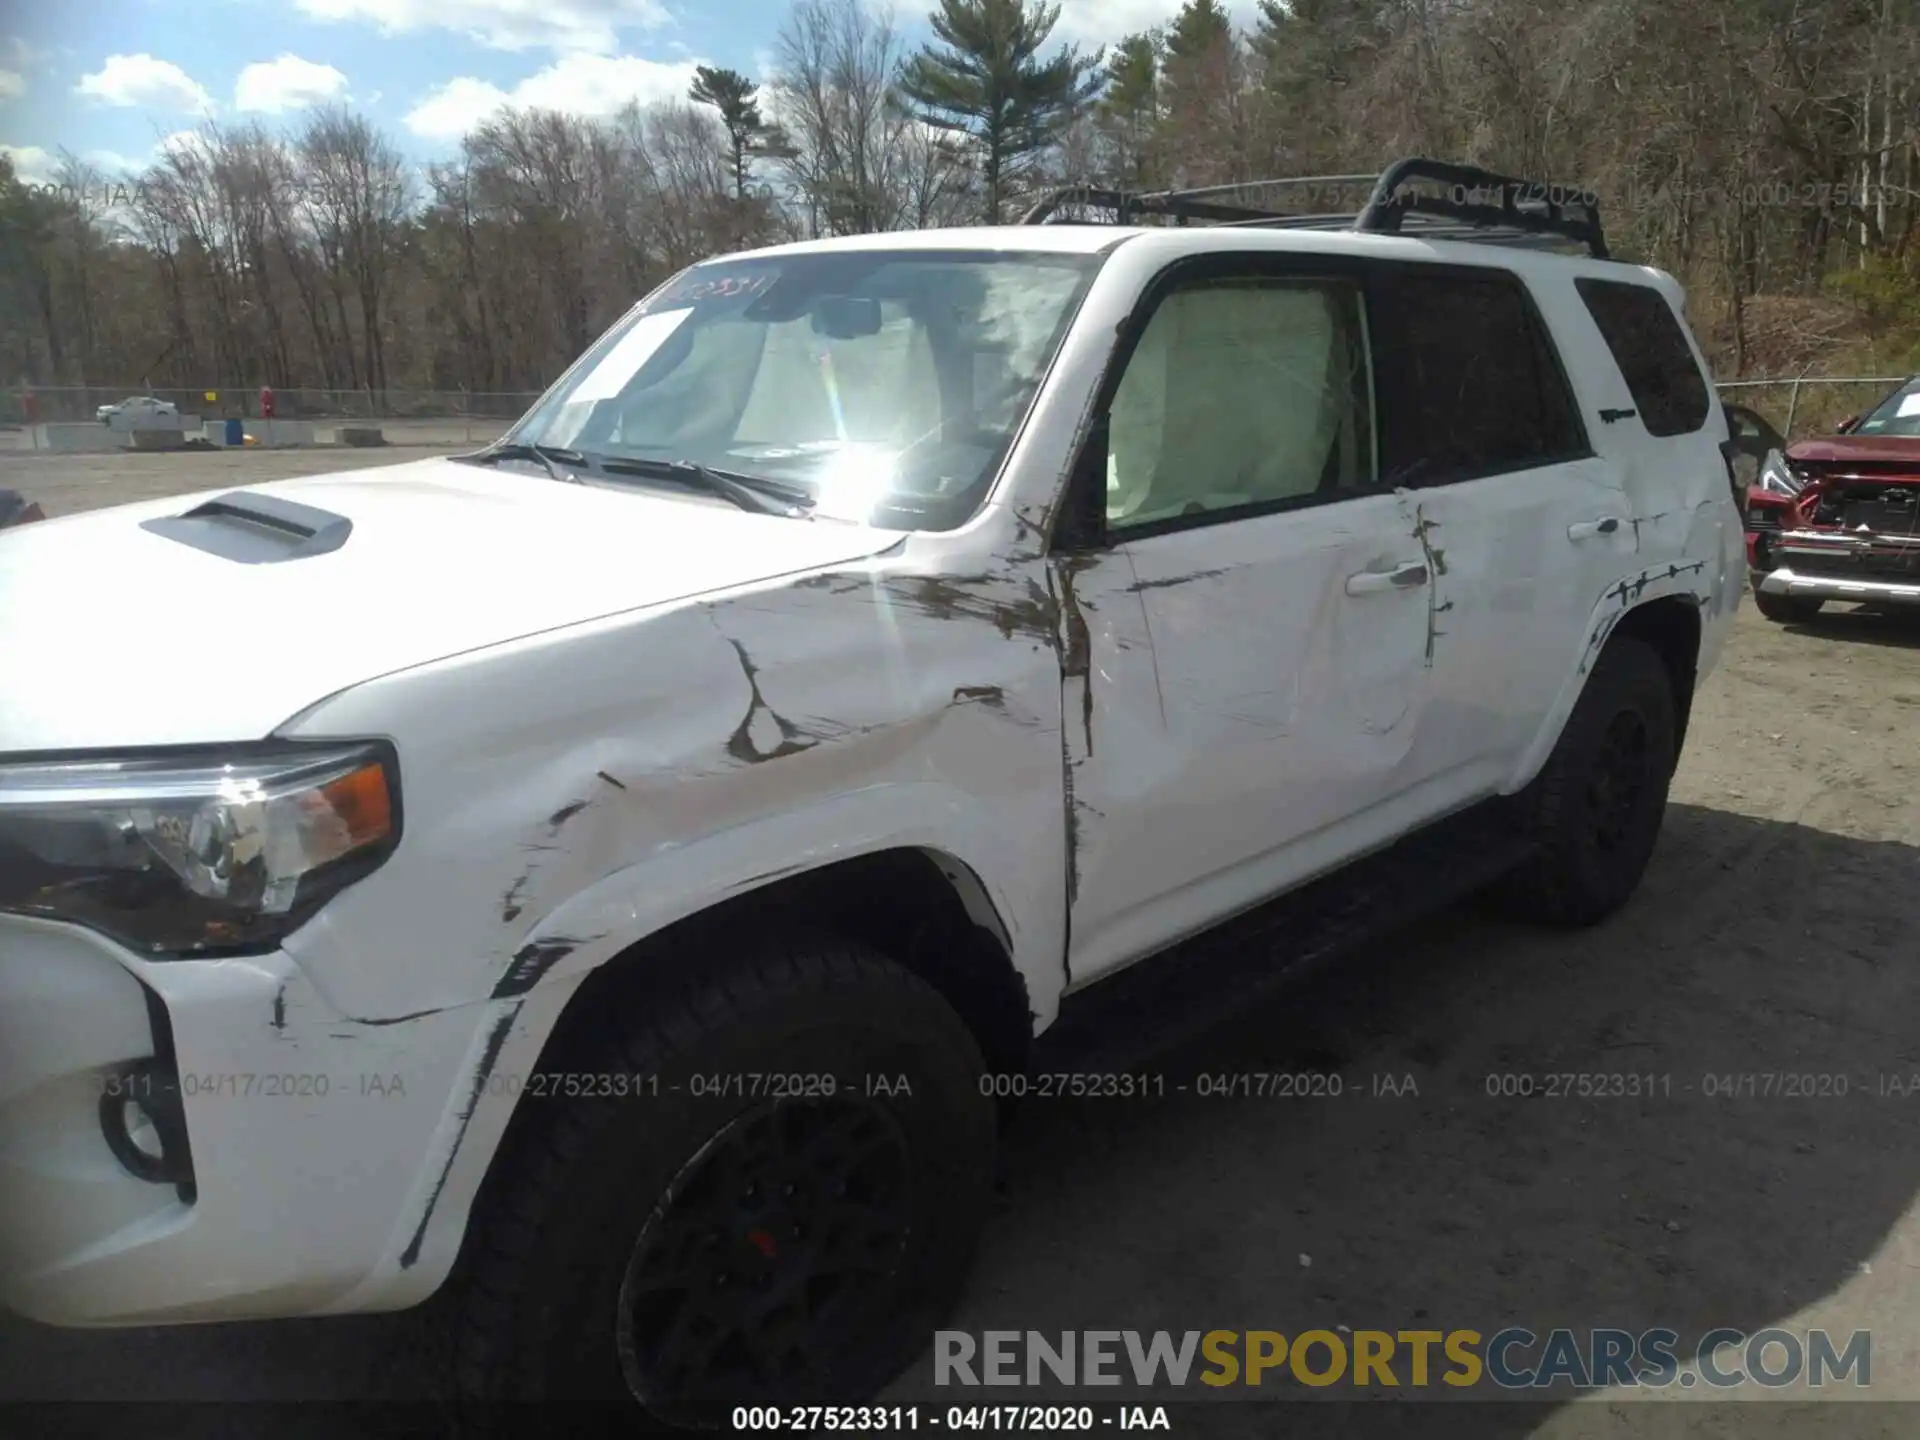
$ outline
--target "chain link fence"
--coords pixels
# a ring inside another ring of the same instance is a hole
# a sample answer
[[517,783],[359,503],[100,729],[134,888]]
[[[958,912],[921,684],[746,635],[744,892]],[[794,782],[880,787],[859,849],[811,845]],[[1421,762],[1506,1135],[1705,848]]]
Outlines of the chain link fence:
[[[395,389],[380,392],[295,388],[273,391],[275,419],[311,422],[320,434],[344,425],[376,425],[383,429],[390,444],[448,445],[485,443],[497,437],[533,405],[541,391],[486,392]],[[98,423],[98,408],[145,396],[171,403],[179,413],[213,420],[262,418],[259,389],[177,388],[134,386],[21,388],[0,392],[0,425]]]
[[[393,389],[380,393],[348,390],[290,389],[274,391],[276,419],[311,421],[321,433],[341,425],[371,424],[383,427],[388,443],[447,446],[488,443],[530,408],[541,391],[489,392]],[[1830,432],[1841,419],[1865,411],[1910,376],[1848,377],[1804,376],[1718,382],[1722,400],[1753,409],[1790,440]],[[0,424],[97,422],[97,408],[146,394],[171,403],[181,412],[211,420],[260,417],[258,390],[188,389],[109,386],[0,391]]]
[[1756,411],[1789,441],[1834,432],[1840,420],[1866,412],[1912,376],[1855,377],[1801,376],[1789,378],[1719,382],[1716,387],[1723,401]]

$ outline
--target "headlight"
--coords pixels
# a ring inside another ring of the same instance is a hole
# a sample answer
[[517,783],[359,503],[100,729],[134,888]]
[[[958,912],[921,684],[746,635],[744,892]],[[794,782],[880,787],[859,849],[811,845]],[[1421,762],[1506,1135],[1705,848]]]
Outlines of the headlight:
[[1778,450],[1769,450],[1763,463],[1756,483],[1761,489],[1788,496],[1797,495],[1803,487],[1803,482]]
[[380,865],[400,836],[397,776],[389,747],[372,744],[324,747],[283,745],[230,751],[0,762],[0,909],[76,921],[157,956],[241,952],[270,948],[338,891]]

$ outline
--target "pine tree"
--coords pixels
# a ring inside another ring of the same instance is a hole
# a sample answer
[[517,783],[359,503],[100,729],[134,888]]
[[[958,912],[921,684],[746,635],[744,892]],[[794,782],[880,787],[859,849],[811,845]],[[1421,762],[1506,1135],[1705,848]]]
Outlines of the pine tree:
[[968,135],[979,148],[988,220],[997,224],[1004,195],[1101,87],[1101,54],[1086,56],[1067,46],[1044,62],[1037,58],[1059,19],[1059,5],[1037,0],[941,0],[930,21],[940,45],[927,45],[906,65],[899,91],[918,119],[937,129]]
[[736,199],[744,201],[749,164],[757,143],[769,134],[770,128],[763,119],[757,100],[757,85],[745,76],[730,69],[699,66],[689,93],[694,102],[714,106],[728,137],[729,161],[733,173]]
[[1167,31],[1161,92],[1165,119],[1162,131],[1174,164],[1171,178],[1176,185],[1196,186],[1225,181],[1235,169],[1240,141],[1236,101],[1241,87],[1241,53],[1229,19],[1217,0],[1186,0]]
[[1106,150],[1106,165],[1111,181],[1124,187],[1144,187],[1153,171],[1153,139],[1160,116],[1160,62],[1157,37],[1150,33],[1138,33],[1121,38],[1107,62],[1105,93],[1098,107],[1097,122]]

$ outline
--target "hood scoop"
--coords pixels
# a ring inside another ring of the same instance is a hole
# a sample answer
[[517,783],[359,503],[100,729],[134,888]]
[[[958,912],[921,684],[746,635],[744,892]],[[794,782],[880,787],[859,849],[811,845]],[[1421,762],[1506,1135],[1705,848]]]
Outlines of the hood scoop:
[[158,517],[141,522],[145,530],[212,555],[244,564],[261,564],[308,558],[341,549],[352,529],[352,520],[336,513],[273,496],[239,490],[207,500],[178,515]]

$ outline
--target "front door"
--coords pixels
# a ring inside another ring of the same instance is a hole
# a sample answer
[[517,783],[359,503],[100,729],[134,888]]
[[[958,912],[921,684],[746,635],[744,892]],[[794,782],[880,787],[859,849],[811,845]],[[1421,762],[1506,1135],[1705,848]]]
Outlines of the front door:
[[1075,987],[1390,839],[1424,811],[1423,788],[1447,762],[1421,741],[1433,684],[1434,577],[1409,498],[1381,481],[1364,279],[1355,269],[1279,256],[1222,256],[1175,266],[1146,298],[1107,386],[1068,507],[1082,517],[1053,563],[1068,633],[1064,712],[1072,858],[1070,980]]

